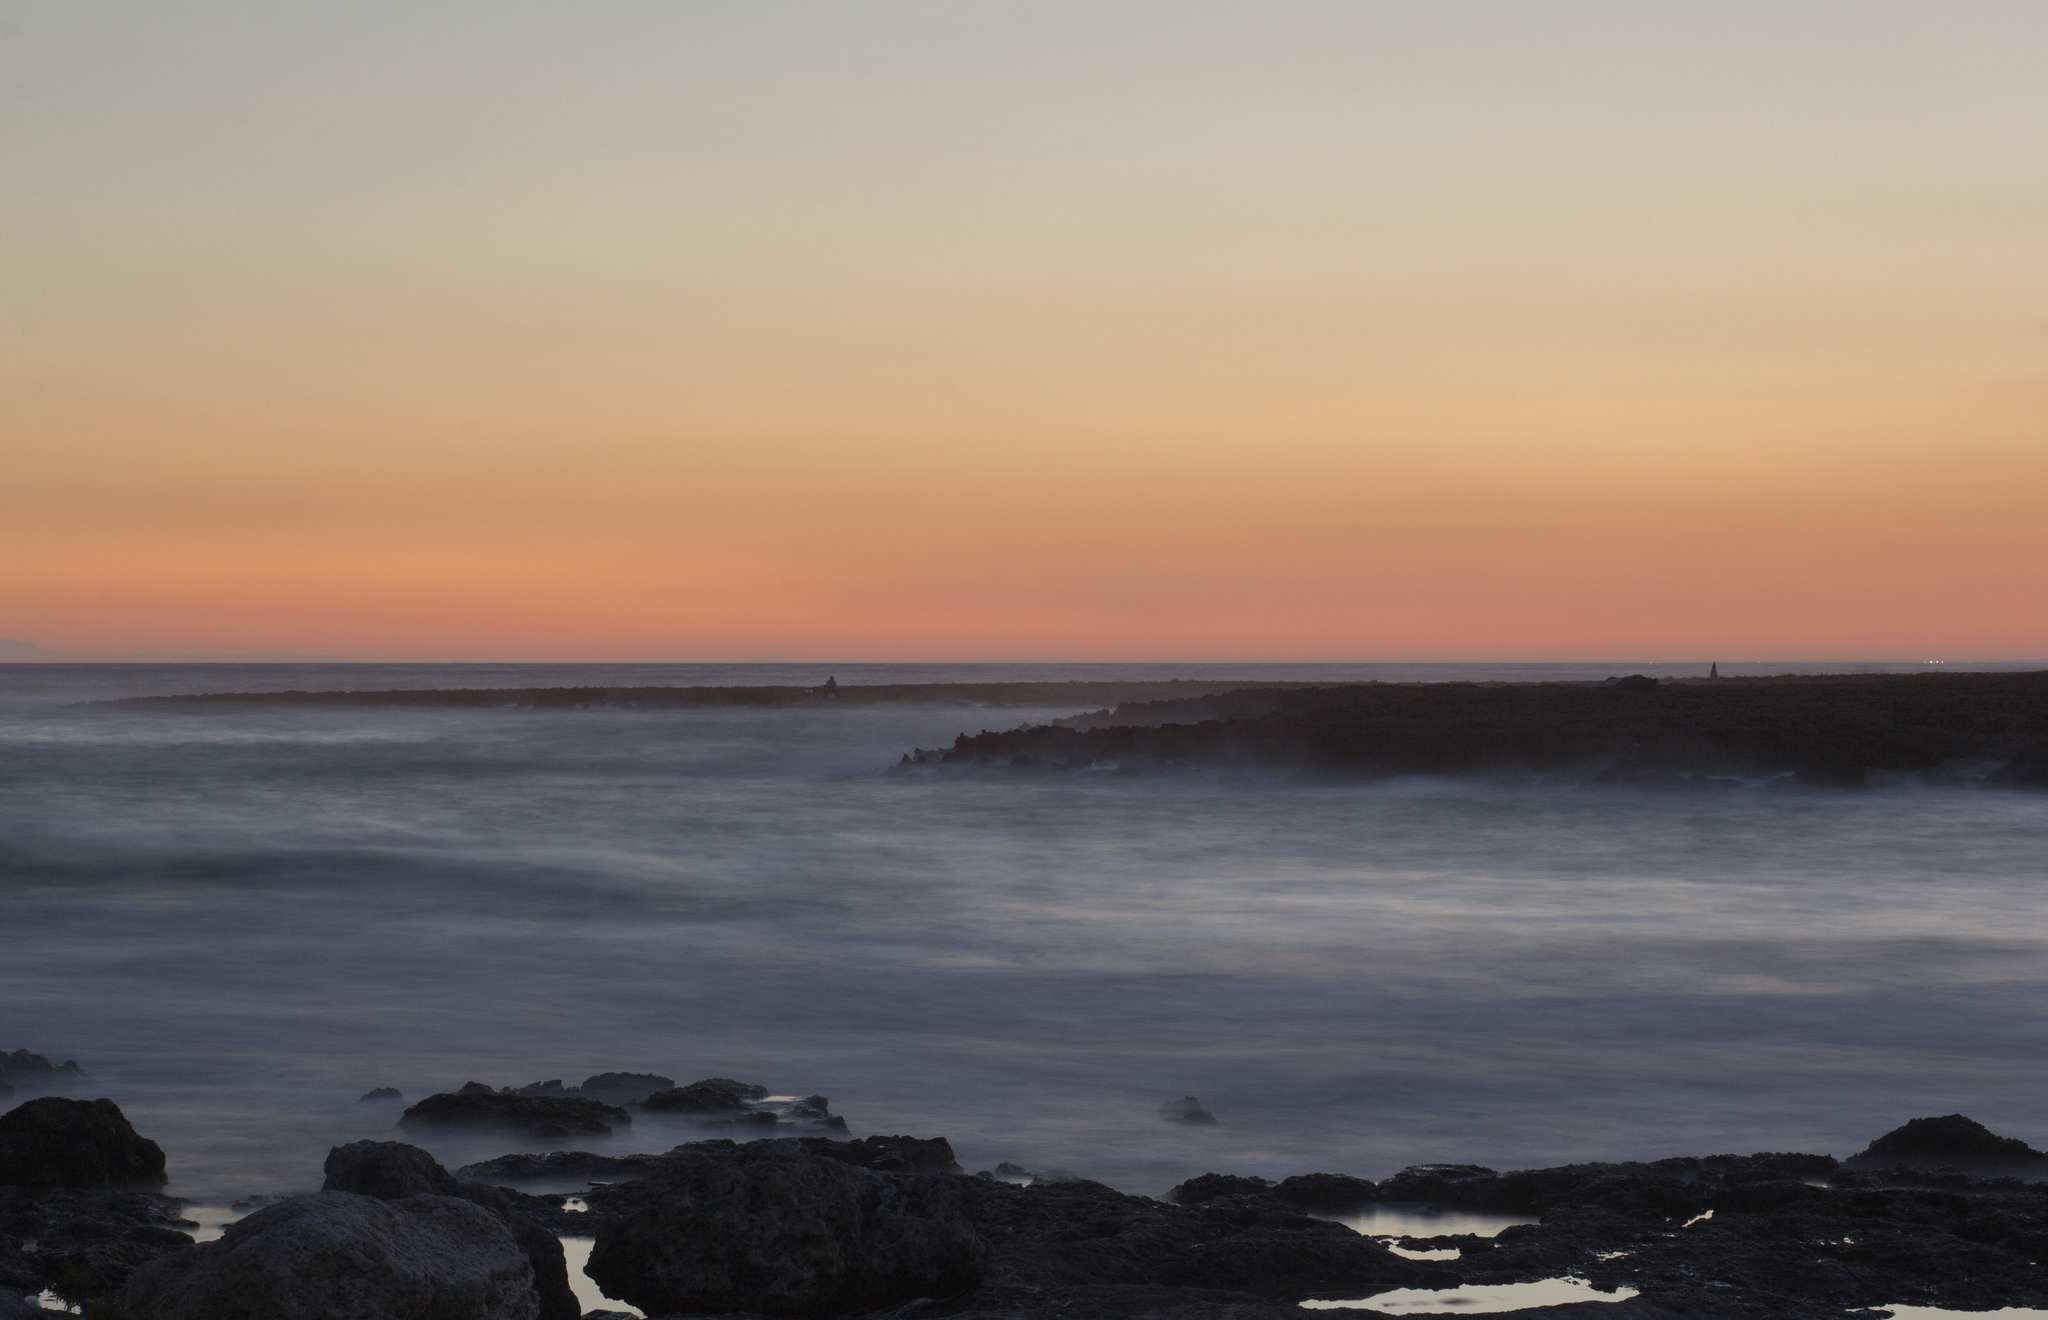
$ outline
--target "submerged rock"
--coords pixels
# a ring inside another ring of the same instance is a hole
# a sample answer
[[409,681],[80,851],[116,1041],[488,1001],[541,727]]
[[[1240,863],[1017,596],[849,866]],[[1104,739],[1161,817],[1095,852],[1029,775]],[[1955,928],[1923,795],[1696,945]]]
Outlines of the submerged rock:
[[614,1126],[630,1126],[633,1118],[626,1110],[582,1097],[530,1096],[502,1093],[472,1082],[458,1092],[433,1095],[407,1108],[399,1120],[401,1127],[426,1128],[453,1126],[500,1129],[543,1139],[611,1135]]
[[577,1320],[581,1310],[568,1281],[566,1259],[557,1234],[520,1209],[513,1192],[458,1180],[421,1148],[394,1142],[358,1142],[333,1148],[325,1163],[326,1181],[323,1190],[347,1192],[392,1201],[423,1195],[452,1196],[480,1206],[495,1215],[513,1235],[530,1262],[537,1301],[537,1320]]
[[1191,1095],[1168,1101],[1161,1105],[1159,1112],[1161,1118],[1171,1122],[1193,1125],[1215,1125],[1217,1121],[1213,1113],[1201,1104],[1197,1097]]
[[111,1188],[160,1185],[166,1181],[164,1152],[156,1143],[140,1136],[110,1098],[87,1101],[52,1096],[29,1101],[0,1116],[0,1185],[51,1187]]
[[657,1162],[649,1180],[631,1187],[638,1211],[600,1224],[587,1272],[604,1290],[651,1313],[745,1311],[804,1320],[958,1292],[978,1279],[987,1250],[962,1211],[966,1179],[951,1175],[881,1173],[798,1140],[769,1140],[750,1143],[708,1142],[681,1147]]
[[389,1087],[378,1087],[367,1092],[359,1098],[359,1102],[403,1101],[403,1095],[397,1088]]
[[271,1206],[227,1227],[223,1237],[138,1268],[127,1283],[126,1302],[130,1314],[157,1320],[536,1320],[538,1310],[531,1265],[510,1231],[495,1215],[466,1201],[440,1196],[418,1196],[390,1202],[339,1191],[324,1191]]

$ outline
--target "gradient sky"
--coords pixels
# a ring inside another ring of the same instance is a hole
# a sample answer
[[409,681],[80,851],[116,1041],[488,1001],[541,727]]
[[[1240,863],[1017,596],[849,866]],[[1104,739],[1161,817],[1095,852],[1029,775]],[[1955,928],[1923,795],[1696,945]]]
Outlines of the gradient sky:
[[379,659],[1076,658],[2016,658],[2048,653],[2048,4],[1915,2],[907,3],[263,3],[0,0],[0,634],[71,652],[298,650]]

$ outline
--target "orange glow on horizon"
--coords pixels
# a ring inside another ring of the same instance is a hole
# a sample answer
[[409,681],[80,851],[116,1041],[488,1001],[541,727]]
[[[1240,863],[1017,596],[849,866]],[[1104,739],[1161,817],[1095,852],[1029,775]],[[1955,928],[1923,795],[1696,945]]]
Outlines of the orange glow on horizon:
[[1986,1],[1946,13],[1823,4],[1797,14],[1539,16],[1521,7],[1299,6],[1274,23],[1224,9],[1167,20],[1138,1],[1100,13],[803,9],[809,26],[656,7],[586,24],[515,5],[480,27],[435,11],[247,16],[236,50],[127,0],[122,39],[59,7],[27,16],[0,60],[20,103],[0,129],[21,201],[0,214],[0,636],[73,653],[287,651],[376,659],[1375,659],[2048,657],[2048,178],[2038,166],[2048,95],[2028,55],[2048,39],[2048,10]]

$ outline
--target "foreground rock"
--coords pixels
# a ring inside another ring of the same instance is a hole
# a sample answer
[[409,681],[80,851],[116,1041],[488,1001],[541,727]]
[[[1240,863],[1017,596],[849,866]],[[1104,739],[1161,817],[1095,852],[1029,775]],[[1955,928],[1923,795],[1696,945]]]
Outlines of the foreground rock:
[[94,1302],[119,1293],[134,1267],[192,1245],[187,1231],[199,1226],[182,1216],[181,1203],[155,1193],[94,1189],[0,1188],[0,1294],[12,1291],[33,1295],[50,1288],[71,1302]]
[[222,1238],[139,1267],[130,1278],[125,1297],[130,1314],[152,1320],[536,1320],[538,1307],[529,1260],[498,1217],[464,1200],[429,1195],[388,1202],[343,1192],[325,1191],[267,1207],[228,1227]]
[[632,1116],[622,1108],[582,1097],[506,1094],[472,1082],[460,1091],[430,1096],[406,1109],[399,1120],[401,1127],[428,1129],[439,1127],[490,1128],[544,1140],[611,1135],[615,1127],[631,1126]]
[[1298,1300],[1319,1287],[1371,1291],[1438,1277],[1348,1229],[1275,1203],[1242,1201],[1191,1211],[1077,1179],[1020,1187],[989,1177],[963,1177],[946,1142],[893,1137],[844,1142],[815,1139],[691,1143],[658,1160],[649,1180],[592,1194],[593,1210],[603,1206],[588,1272],[606,1291],[652,1314],[745,1312],[807,1320],[926,1299],[918,1313],[1108,1315],[1135,1305],[1188,1304],[1219,1290],[1240,1300]]
[[524,1208],[516,1194],[503,1189],[459,1181],[421,1148],[394,1142],[357,1142],[331,1149],[325,1164],[326,1181],[323,1190],[346,1192],[392,1202],[423,1195],[456,1197],[482,1207],[503,1223],[529,1261],[536,1297],[536,1320],[577,1320],[582,1311],[569,1284],[565,1256],[557,1233]]
[[157,1144],[140,1136],[110,1098],[88,1101],[57,1097],[42,1097],[25,1103],[0,1116],[0,1185],[45,1187],[114,1188],[161,1185],[166,1181],[164,1152]]
[[745,1312],[791,1317],[820,1317],[959,1292],[979,1278],[987,1250],[964,1213],[966,1180],[950,1174],[884,1173],[831,1157],[797,1140],[747,1143],[711,1142],[682,1147],[658,1161],[648,1181],[630,1185],[636,1210],[601,1223],[587,1272],[607,1292],[651,1314]]

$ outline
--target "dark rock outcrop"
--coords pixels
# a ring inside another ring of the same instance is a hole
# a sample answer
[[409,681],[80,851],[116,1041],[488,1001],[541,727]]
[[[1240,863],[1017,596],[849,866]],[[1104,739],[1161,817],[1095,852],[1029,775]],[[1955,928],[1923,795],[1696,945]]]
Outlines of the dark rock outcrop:
[[1284,1201],[1304,1208],[1337,1211],[1352,1209],[1371,1203],[1378,1198],[1378,1186],[1371,1181],[1347,1175],[1324,1173],[1290,1176],[1273,1187],[1273,1195]]
[[661,1075],[624,1072],[605,1072],[586,1078],[579,1090],[584,1096],[616,1105],[641,1102],[657,1092],[676,1088],[674,1079]]
[[537,1304],[530,1263],[513,1236],[495,1215],[466,1201],[440,1196],[418,1196],[390,1202],[339,1191],[325,1191],[273,1205],[229,1226],[223,1237],[142,1266],[129,1279],[125,1296],[130,1314],[161,1320],[536,1320]]
[[510,1154],[464,1166],[455,1171],[458,1178],[481,1183],[514,1183],[552,1180],[625,1181],[646,1178],[658,1156],[650,1155],[607,1156],[582,1151],[555,1151],[543,1153]]
[[164,1153],[156,1143],[140,1136],[110,1098],[88,1101],[57,1097],[42,1097],[25,1103],[0,1116],[0,1185],[47,1187],[115,1188],[162,1185],[166,1180]]
[[1224,1196],[1257,1195],[1271,1190],[1274,1184],[1263,1178],[1221,1174],[1211,1172],[1189,1179],[1166,1192],[1166,1199],[1179,1205],[1192,1206]]
[[530,1263],[537,1304],[537,1320],[577,1320],[581,1310],[568,1281],[566,1259],[557,1233],[522,1208],[514,1193],[498,1188],[459,1181],[421,1148],[394,1142],[358,1142],[333,1148],[325,1163],[326,1180],[323,1190],[346,1192],[387,1201],[430,1195],[454,1197],[481,1206],[497,1217],[514,1237]]
[[325,1178],[322,1190],[343,1191],[384,1200],[394,1200],[417,1195],[454,1195],[460,1183],[429,1152],[407,1143],[360,1141],[331,1148],[323,1167]]
[[395,1102],[403,1100],[403,1095],[397,1088],[387,1087],[378,1087],[367,1092],[359,1098],[360,1102]]
[[612,1134],[614,1127],[630,1126],[633,1118],[626,1110],[582,1097],[528,1096],[502,1093],[472,1082],[461,1091],[430,1096],[405,1110],[399,1121],[403,1128],[461,1127],[498,1129],[543,1140]]
[[1214,1114],[1202,1104],[1197,1097],[1190,1095],[1176,1100],[1171,1100],[1162,1104],[1159,1111],[1160,1117],[1168,1121],[1191,1125],[1215,1125],[1217,1121]]
[[958,1292],[978,1279],[987,1250],[963,1212],[966,1179],[951,1175],[880,1173],[793,1139],[747,1143],[713,1142],[683,1146],[657,1162],[650,1179],[621,1189],[638,1209],[599,1224],[588,1272],[604,1290],[653,1314],[747,1312],[805,1320]]
[[[989,1310],[1015,1306],[1023,1314],[1106,1313],[1198,1303],[1203,1293],[1226,1293],[1240,1303],[1261,1299],[1290,1303],[1314,1296],[1360,1297],[1389,1288],[1455,1279],[1432,1264],[1399,1258],[1380,1243],[1264,1196],[1220,1195],[1187,1208],[1131,1195],[1079,1178],[1020,1186],[992,1179],[969,1179],[967,1214],[991,1248],[983,1284],[968,1301]],[[1037,1308],[1061,1296],[1092,1309],[1076,1312]]]
[[1954,1168],[1964,1170],[2010,1170],[2018,1172],[2048,1169],[2048,1155],[2017,1139],[1998,1136],[1980,1124],[1958,1113],[1945,1116],[1916,1118],[1873,1141],[1866,1149],[1844,1162],[1853,1167]]
[[0,1291],[11,1289],[33,1294],[49,1288],[75,1304],[91,1302],[119,1293],[133,1267],[192,1245],[187,1231],[199,1226],[183,1217],[180,1202],[156,1193],[96,1189],[0,1187]]
[[56,1065],[48,1058],[24,1049],[20,1049],[0,1056],[0,1082],[48,1086],[67,1081],[90,1080],[77,1061],[68,1060]]
[[649,1112],[719,1115],[749,1112],[753,1102],[770,1095],[768,1087],[722,1078],[712,1078],[656,1092],[646,1097],[642,1107]]

